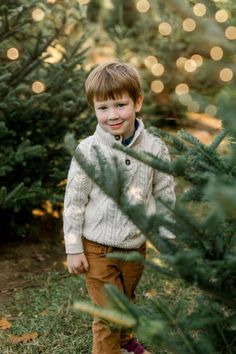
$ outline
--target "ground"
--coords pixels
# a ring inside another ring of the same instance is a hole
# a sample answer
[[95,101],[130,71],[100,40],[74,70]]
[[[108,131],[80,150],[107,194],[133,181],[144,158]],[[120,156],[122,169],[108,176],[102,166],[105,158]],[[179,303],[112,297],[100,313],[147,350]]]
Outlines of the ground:
[[21,241],[8,243],[1,246],[0,255],[0,267],[1,271],[0,276],[0,303],[11,301],[12,296],[17,289],[37,286],[34,280],[34,275],[37,275],[43,272],[48,272],[56,270],[61,270],[66,267],[63,263],[65,259],[64,249],[61,241],[57,246],[41,240],[42,241],[35,242]]
[[75,313],[73,309],[73,302],[78,299],[87,299],[87,293],[83,277],[71,276],[67,271],[61,224],[57,227],[48,224],[48,219],[43,226],[39,238],[32,238],[1,244],[0,253],[0,354],[36,354],[61,354],[68,353],[89,354],[91,344],[91,318],[85,314]]
[[[44,236],[42,240],[35,242],[24,241],[11,243],[3,245],[0,252],[0,265],[1,269],[0,278],[0,354],[66,354],[87,354],[91,352],[92,337],[91,332],[91,326],[92,318],[88,315],[74,310],[75,301],[89,301],[85,284],[85,278],[69,274],[65,265],[64,245],[62,243],[62,238],[58,236],[55,240]],[[149,308],[153,298],[158,294],[170,300],[172,304],[182,299],[189,303],[192,309],[193,292],[177,282],[163,278],[151,269],[147,268],[137,290],[137,305],[141,308]],[[154,343],[149,342],[149,338],[144,338],[141,330],[137,337],[150,349],[153,354],[170,354],[159,346],[156,352]],[[156,251],[149,244],[148,251],[148,258],[156,258]]]

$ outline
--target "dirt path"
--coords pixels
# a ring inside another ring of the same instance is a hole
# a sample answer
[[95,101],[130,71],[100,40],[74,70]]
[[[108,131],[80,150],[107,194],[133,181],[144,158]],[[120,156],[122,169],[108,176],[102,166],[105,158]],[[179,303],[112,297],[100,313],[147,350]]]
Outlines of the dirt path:
[[38,242],[21,241],[8,243],[1,245],[0,254],[0,303],[5,303],[11,301],[15,290],[27,287],[35,286],[34,275],[55,270],[61,270],[66,266],[62,263],[65,262],[64,246],[61,242],[53,243],[46,240],[42,240]]

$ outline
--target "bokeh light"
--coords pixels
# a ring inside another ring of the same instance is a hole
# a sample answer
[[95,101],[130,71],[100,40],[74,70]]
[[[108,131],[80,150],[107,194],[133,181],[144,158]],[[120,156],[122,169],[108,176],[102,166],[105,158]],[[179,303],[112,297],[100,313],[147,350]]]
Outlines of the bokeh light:
[[186,18],[183,22],[182,25],[183,29],[188,32],[191,32],[195,30],[196,28],[196,21],[194,19],[190,18]]
[[193,54],[190,59],[194,60],[196,63],[197,67],[200,67],[203,63],[203,57],[201,55],[197,54]]
[[45,58],[44,60],[46,63],[50,63],[52,64],[57,63],[63,58],[63,54],[65,51],[65,49],[61,46],[58,43],[55,47],[51,46],[48,47],[46,53],[46,55],[50,54],[50,56]]
[[147,56],[144,60],[144,63],[146,67],[150,69],[152,66],[158,62],[157,58],[155,56],[149,55],[151,56]]
[[217,22],[222,23],[226,22],[229,18],[229,15],[227,11],[223,9],[222,10],[218,10],[215,14],[215,18]]
[[214,105],[208,105],[205,109],[205,113],[211,116],[216,116],[217,112],[217,107]]
[[130,62],[133,66],[138,67],[140,63],[140,58],[136,56],[132,56],[134,57],[131,57],[129,61],[130,61]]
[[186,61],[189,60],[185,57],[179,57],[176,61],[176,65],[179,69],[183,69]]
[[165,70],[164,66],[162,64],[158,63],[156,64],[154,64],[151,69],[152,74],[156,76],[160,76],[163,75],[163,74]]
[[197,69],[197,65],[195,61],[191,59],[189,59],[185,62],[184,67],[184,69],[188,72],[193,72]]
[[230,40],[235,40],[236,38],[236,27],[234,26],[230,26],[226,28],[225,33],[226,38]]
[[223,68],[220,72],[220,79],[224,82],[228,82],[232,80],[233,78],[233,71],[229,68]]
[[43,20],[45,16],[45,12],[41,9],[39,8],[35,8],[32,12],[32,17],[35,21],[39,21]]
[[33,81],[32,87],[32,91],[35,93],[39,94],[45,91],[45,84],[43,82],[39,81],[35,81],[34,83]]
[[17,60],[19,57],[19,52],[17,48],[13,47],[11,49],[10,47],[7,51],[7,57],[11,60]]
[[165,22],[162,22],[159,26],[158,28],[161,35],[166,36],[170,35],[172,31],[172,27],[169,23]]
[[201,17],[199,16],[204,16],[206,14],[207,10],[206,6],[202,3],[198,3],[193,7],[193,11],[195,15]]
[[190,94],[186,93],[188,94],[185,94],[179,95],[178,100],[179,98],[179,102],[183,105],[187,106],[188,105],[192,102],[192,98]]
[[176,94],[179,95],[185,94],[189,93],[189,87],[188,85],[184,83],[181,83],[177,85],[175,89]]
[[223,49],[220,47],[217,46],[213,47],[210,51],[210,55],[213,60],[217,61],[222,59],[224,54]]
[[137,0],[136,6],[137,10],[142,13],[143,13],[147,12],[150,8],[150,4],[149,1],[145,0],[139,0],[138,2]]
[[156,93],[161,93],[164,89],[164,85],[162,81],[158,80],[155,80],[151,82],[151,90]]
[[191,112],[198,112],[200,108],[200,106],[198,102],[196,101],[191,101],[187,106],[188,111]]

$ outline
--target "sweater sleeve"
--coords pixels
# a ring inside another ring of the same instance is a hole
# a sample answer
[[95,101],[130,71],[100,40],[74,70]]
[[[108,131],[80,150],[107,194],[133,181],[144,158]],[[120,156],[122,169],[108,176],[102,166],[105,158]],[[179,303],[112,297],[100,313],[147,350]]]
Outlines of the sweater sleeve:
[[69,170],[67,179],[67,183],[64,201],[63,224],[66,254],[82,253],[83,251],[82,237],[84,218],[85,209],[87,202],[88,204],[89,196],[92,186],[92,182],[79,165],[73,156]]
[[[159,215],[163,215],[166,219],[171,220],[171,216],[170,211],[157,199],[161,199],[168,203],[172,206],[174,206],[176,200],[174,186],[175,188],[174,180],[173,176],[164,173],[160,171],[155,170],[154,172],[153,189],[153,193],[156,200],[156,210]],[[162,141],[161,145],[161,149],[158,155],[159,158],[163,160],[170,161],[170,156],[166,145]],[[173,239],[177,237],[163,226],[162,225],[159,230],[162,237],[170,238]]]

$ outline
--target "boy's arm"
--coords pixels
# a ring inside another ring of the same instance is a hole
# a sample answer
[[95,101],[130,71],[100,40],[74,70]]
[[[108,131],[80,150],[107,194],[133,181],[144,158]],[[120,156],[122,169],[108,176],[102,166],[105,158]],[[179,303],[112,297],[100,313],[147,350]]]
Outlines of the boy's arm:
[[[164,173],[160,171],[154,170],[153,193],[156,200],[157,213],[164,215],[167,219],[171,220],[172,219],[170,211],[160,202],[157,202],[159,198],[167,202],[172,206],[174,206],[176,200],[174,186],[175,188],[174,180],[173,176]],[[162,142],[161,150],[158,157],[163,160],[170,161],[170,157],[167,146]],[[166,227],[161,226],[159,230],[162,237],[173,239],[177,237],[174,234],[165,228]]]
[[92,186],[92,182],[78,164],[75,158],[73,156],[68,174],[66,191],[64,201],[63,224],[65,244],[66,254],[77,254],[83,252],[82,234],[84,219],[85,207],[88,202],[89,198],[89,194],[91,190]]

